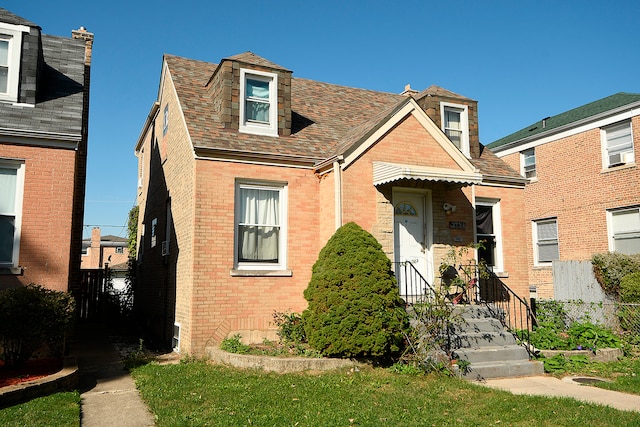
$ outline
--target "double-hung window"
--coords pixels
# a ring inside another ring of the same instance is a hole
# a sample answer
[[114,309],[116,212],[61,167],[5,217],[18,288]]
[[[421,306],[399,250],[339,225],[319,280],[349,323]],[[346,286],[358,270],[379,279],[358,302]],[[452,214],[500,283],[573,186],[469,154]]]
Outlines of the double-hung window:
[[163,114],[163,135],[166,135],[168,131],[169,125],[169,105],[167,104],[164,109]]
[[533,222],[534,259],[535,264],[547,264],[559,259],[559,245],[557,221],[555,217],[550,219],[538,220]]
[[20,59],[22,43],[22,32],[29,32],[29,27],[4,23],[0,23],[0,100],[16,102],[18,98],[18,91],[20,71]]
[[500,205],[498,201],[487,201],[476,201],[475,213],[476,235],[476,240],[479,245],[478,252],[478,258],[486,263],[487,266],[492,267],[494,271],[503,271],[502,248],[500,210]]
[[608,212],[610,241],[610,250],[626,254],[633,254],[640,253],[640,207],[632,207],[613,210]]
[[278,127],[277,124],[277,74],[241,69],[241,75],[240,96],[242,101],[240,107],[240,124],[239,128],[240,132],[277,136]]
[[0,159],[0,267],[11,268],[18,267],[18,258],[19,254],[21,221],[24,180],[24,163],[22,162]]
[[531,179],[537,177],[536,166],[536,161],[535,148],[530,148],[522,152],[522,175],[526,178]]
[[604,157],[603,161],[605,168],[608,168],[634,162],[634,147],[632,135],[631,121],[624,121],[601,129]]
[[240,270],[284,270],[286,266],[286,189],[286,185],[277,183],[238,182],[236,188],[236,244],[235,252],[236,268]]
[[468,157],[470,155],[469,144],[468,117],[468,111],[467,106],[454,104],[442,103],[441,110],[442,130],[455,146]]

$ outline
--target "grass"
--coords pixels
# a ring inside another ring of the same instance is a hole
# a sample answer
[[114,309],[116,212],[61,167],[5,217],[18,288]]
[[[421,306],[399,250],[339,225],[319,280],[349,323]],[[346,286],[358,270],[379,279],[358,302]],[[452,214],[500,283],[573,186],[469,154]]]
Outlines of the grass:
[[252,370],[242,370],[195,362],[162,366],[150,364],[134,368],[133,375],[143,396],[157,417],[158,426],[250,426],[432,426],[450,425],[479,426],[497,425],[530,426],[596,425],[607,426],[630,426],[640,424],[640,414],[584,403],[569,399],[516,396],[455,379],[436,376],[394,374],[382,369],[368,369],[317,374],[275,374]]
[[17,405],[0,410],[0,425],[5,426],[56,427],[79,426],[80,414],[80,394],[76,391],[59,393],[44,397],[34,399],[25,403]]
[[613,382],[606,382],[591,384],[595,386],[606,389],[611,390],[634,394],[640,394],[640,353],[632,357],[627,357],[619,361],[603,363],[599,362],[592,362],[583,368],[571,374],[575,374],[593,377],[593,376],[611,379]]

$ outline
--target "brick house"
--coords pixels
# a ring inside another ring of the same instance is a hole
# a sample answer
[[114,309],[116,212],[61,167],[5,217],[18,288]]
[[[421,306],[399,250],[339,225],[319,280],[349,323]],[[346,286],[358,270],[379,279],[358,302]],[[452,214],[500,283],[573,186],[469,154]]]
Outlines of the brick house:
[[488,145],[495,154],[529,180],[525,188],[525,222],[530,285],[539,298],[553,298],[553,282],[552,265],[554,260],[589,260],[594,253],[613,251],[625,253],[640,253],[640,172],[635,161],[640,157],[640,150],[636,145],[640,138],[640,94],[618,93],[557,115],[546,118]]
[[73,31],[71,38],[42,34],[39,26],[0,8],[0,289],[36,283],[57,290],[69,290],[79,280],[86,169],[86,156],[89,98],[89,76],[93,35],[82,28]]
[[135,304],[150,333],[182,352],[202,355],[204,348],[238,332],[249,343],[275,338],[274,311],[301,311],[307,306],[302,294],[310,279],[311,269],[322,247],[339,226],[352,220],[375,235],[392,261],[410,261],[429,283],[437,283],[439,263],[450,248],[471,244],[477,239],[490,241],[484,254],[504,282],[518,293],[527,293],[526,253],[522,245],[523,178],[480,144],[478,136],[477,102],[433,85],[420,93],[407,87],[402,94],[383,93],[292,77],[291,71],[247,51],[216,64],[164,55],[158,95],[145,122],[135,148],[139,161],[138,283]]
[[111,235],[102,236],[99,226],[92,229],[91,237],[82,241],[82,246],[81,269],[104,269],[108,267],[110,272],[112,284],[115,290],[122,290],[125,286],[125,281],[128,270],[128,262],[129,254],[127,238]]

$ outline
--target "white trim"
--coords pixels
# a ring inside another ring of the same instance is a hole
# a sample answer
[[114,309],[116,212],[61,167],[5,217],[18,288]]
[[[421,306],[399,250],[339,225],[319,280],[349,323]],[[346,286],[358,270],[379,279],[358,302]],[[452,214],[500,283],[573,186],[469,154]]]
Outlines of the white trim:
[[[613,168],[628,164],[635,163],[635,145],[633,135],[633,128],[631,120],[623,120],[600,128],[600,135],[602,159],[602,166],[603,170],[609,170]],[[608,140],[607,136],[609,131],[615,128],[621,128],[628,126],[631,142],[631,148],[623,153],[620,153],[620,162],[611,163],[612,155],[609,154]]]
[[[537,179],[537,172],[538,166],[535,147],[520,151],[520,173],[524,178],[529,180],[529,182],[535,182]],[[534,168],[535,176],[529,178],[526,176],[525,163],[526,157],[525,152],[533,150],[534,164]]]
[[[234,244],[233,248],[234,254],[234,266],[232,270],[232,276],[234,271],[262,271],[266,272],[273,271],[285,271],[287,267],[288,226],[288,184],[284,182],[265,181],[248,179],[236,179],[234,193]],[[240,214],[239,209],[240,205],[239,200],[240,193],[239,188],[256,188],[268,190],[278,191],[280,196],[279,199],[280,233],[278,245],[278,263],[243,262],[239,262],[238,257],[239,238],[238,231],[238,219]]]
[[[501,213],[501,203],[500,199],[486,198],[479,197],[474,200],[474,215],[473,219],[474,229],[474,241],[478,241],[475,210],[477,206],[487,206],[492,208],[493,234],[495,238],[495,255],[493,270],[495,272],[504,272],[503,240]],[[478,252],[476,249],[476,259],[478,259]]]
[[532,235],[533,249],[534,267],[548,267],[552,266],[552,261],[539,262],[538,237],[538,223],[554,221],[556,225],[556,239],[558,247],[558,261],[560,258],[560,251],[559,226],[557,217],[550,217],[546,218],[542,218],[531,221],[532,225]]
[[470,157],[470,141],[469,130],[468,109],[467,105],[444,102],[440,102],[441,122],[441,129],[446,135],[445,128],[445,109],[451,109],[460,110],[460,123],[462,135],[459,149],[466,157]]
[[172,344],[174,344],[173,341],[175,340],[177,345],[173,345],[173,351],[177,353],[180,353],[180,349],[181,331],[181,323],[176,321],[174,323],[174,328],[177,327],[178,329],[178,334],[177,338],[173,332],[172,335]]
[[0,267],[18,268],[19,264],[19,259],[21,235],[21,229],[23,209],[24,190],[25,180],[25,161],[12,159],[0,158],[0,166],[11,169],[16,169],[16,191],[14,205],[14,228],[15,226],[14,236],[12,260],[10,263],[0,263]]
[[631,206],[619,207],[611,209],[606,210],[607,235],[608,239],[608,247],[610,252],[616,251],[614,235],[613,224],[613,214],[617,212],[625,211],[629,211],[636,210],[640,215],[640,206]]
[[8,41],[8,61],[7,92],[0,93],[0,100],[5,101],[16,102],[18,98],[19,79],[21,72],[22,34],[30,32],[30,27],[20,25],[16,25],[0,22],[0,38]]
[[478,173],[442,168],[413,165],[408,165],[373,161],[373,183],[375,186],[403,179],[410,179],[439,182],[449,182],[460,183],[468,185],[482,183],[482,175]]
[[592,121],[549,135],[538,138],[532,137],[530,141],[522,143],[515,141],[511,143],[491,149],[494,154],[500,158],[508,155],[551,142],[596,129],[613,124],[620,121],[628,119],[640,115],[640,108],[631,108],[633,109],[602,118],[600,114],[594,118],[590,118]]
[[[277,93],[278,83],[277,74],[240,68],[240,115],[239,132],[272,136],[278,136],[278,108]],[[265,81],[269,83],[269,124],[249,122],[246,117],[246,82],[248,77],[261,81]]]

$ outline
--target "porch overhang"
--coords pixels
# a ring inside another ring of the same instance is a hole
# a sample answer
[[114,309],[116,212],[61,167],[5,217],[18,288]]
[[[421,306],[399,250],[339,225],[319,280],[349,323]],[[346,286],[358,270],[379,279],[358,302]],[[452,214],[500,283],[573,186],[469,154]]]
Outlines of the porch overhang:
[[373,184],[376,186],[407,179],[422,181],[452,183],[464,186],[482,183],[482,173],[468,171],[434,167],[391,163],[385,162],[373,162]]

